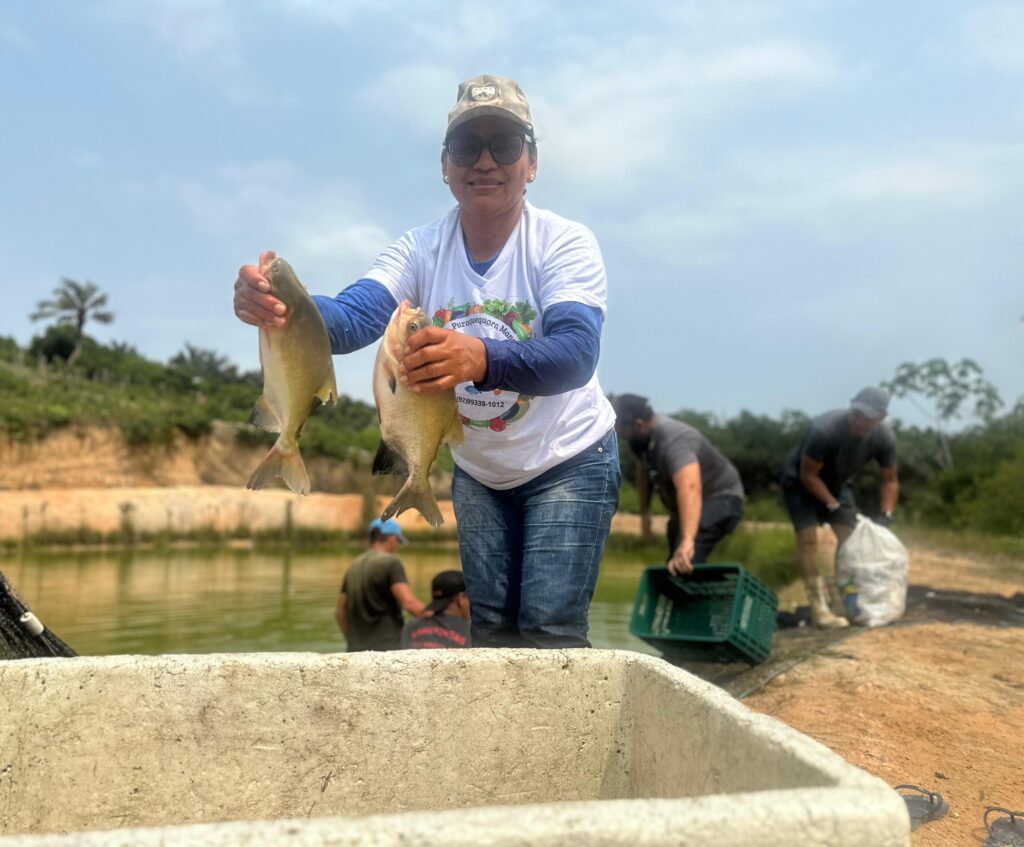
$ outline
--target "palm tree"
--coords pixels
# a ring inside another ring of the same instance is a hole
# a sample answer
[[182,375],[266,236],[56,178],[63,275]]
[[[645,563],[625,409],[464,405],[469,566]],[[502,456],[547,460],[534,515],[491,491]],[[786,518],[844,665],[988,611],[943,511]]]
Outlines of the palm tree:
[[114,320],[114,314],[102,308],[107,305],[108,294],[100,294],[98,286],[88,281],[82,284],[68,278],[62,278],[60,286],[54,290],[53,299],[38,301],[36,311],[30,317],[33,321],[57,318],[57,324],[70,325],[75,329],[73,350],[67,361],[69,365],[74,363],[80,351],[85,324],[90,320],[101,323],[108,324]]

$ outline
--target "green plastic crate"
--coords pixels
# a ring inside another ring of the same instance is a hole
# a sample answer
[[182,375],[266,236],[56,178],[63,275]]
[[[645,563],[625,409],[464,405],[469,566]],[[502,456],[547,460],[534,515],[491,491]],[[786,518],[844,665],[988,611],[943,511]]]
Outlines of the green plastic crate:
[[660,650],[671,661],[714,661],[727,662],[742,660],[752,664],[763,662],[770,654],[775,629],[778,598],[772,590],[738,564],[695,565],[693,573],[681,578],[671,576],[666,567],[650,567],[644,571],[638,589],[630,624],[630,632]]

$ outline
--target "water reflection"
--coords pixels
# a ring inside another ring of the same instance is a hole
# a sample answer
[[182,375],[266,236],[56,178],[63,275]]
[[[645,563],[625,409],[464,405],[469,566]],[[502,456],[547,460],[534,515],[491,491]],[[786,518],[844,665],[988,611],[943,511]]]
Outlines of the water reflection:
[[[337,551],[293,552],[218,551],[213,553],[190,551],[43,554],[0,560],[0,568],[43,622],[82,655],[276,651],[340,652],[345,643],[333,618],[334,606],[344,573],[361,548],[348,548]],[[607,554],[603,562],[591,613],[591,640],[596,647],[655,652],[627,632],[635,589],[643,563],[628,554]],[[441,570],[460,567],[455,547],[406,549],[401,554],[411,586],[420,598],[428,598],[431,578]]]

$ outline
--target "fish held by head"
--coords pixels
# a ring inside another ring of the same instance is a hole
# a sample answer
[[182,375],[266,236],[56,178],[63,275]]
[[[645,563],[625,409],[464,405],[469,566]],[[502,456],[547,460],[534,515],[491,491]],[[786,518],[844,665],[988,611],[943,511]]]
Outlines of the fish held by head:
[[442,442],[454,447],[463,441],[462,425],[453,388],[429,396],[412,391],[398,381],[401,360],[407,352],[409,340],[414,334],[430,324],[424,312],[403,300],[392,315],[378,350],[374,371],[373,389],[380,421],[382,439],[372,468],[375,474],[393,473],[406,475],[406,482],[381,515],[382,520],[394,517],[413,507],[433,526],[439,526],[444,522],[429,482],[429,472]]
[[270,285],[270,293],[285,304],[287,320],[283,327],[259,328],[260,359],[264,380],[264,389],[251,414],[250,421],[266,431],[279,433],[278,439],[248,480],[247,489],[261,489],[275,477],[281,477],[293,492],[307,495],[310,490],[309,478],[299,450],[299,438],[304,424],[317,405],[335,403],[337,392],[329,339],[325,325],[311,297],[286,261],[268,252],[259,269]]

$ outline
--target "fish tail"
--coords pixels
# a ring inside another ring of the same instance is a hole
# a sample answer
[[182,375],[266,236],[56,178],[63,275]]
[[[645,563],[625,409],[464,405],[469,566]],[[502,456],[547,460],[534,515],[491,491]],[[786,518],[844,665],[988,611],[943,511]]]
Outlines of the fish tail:
[[443,522],[443,518],[427,478],[410,476],[402,488],[385,509],[381,516],[382,521],[398,515],[410,508],[416,508],[427,522],[435,527],[440,526]]
[[310,481],[300,453],[297,444],[287,445],[279,438],[262,461],[249,478],[246,488],[253,489],[261,489],[275,477],[280,477],[294,493],[306,495],[310,490]]

